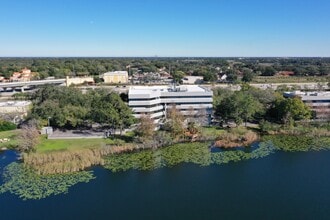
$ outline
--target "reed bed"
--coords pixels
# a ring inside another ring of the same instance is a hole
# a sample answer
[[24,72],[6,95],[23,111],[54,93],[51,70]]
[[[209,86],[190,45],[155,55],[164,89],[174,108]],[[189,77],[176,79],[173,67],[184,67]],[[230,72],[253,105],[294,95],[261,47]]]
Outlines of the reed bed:
[[103,157],[108,155],[115,154],[119,154],[125,152],[130,152],[138,148],[133,145],[128,144],[124,146],[105,146],[100,148],[86,149],[73,150],[61,151],[56,151],[45,153],[23,153],[23,160],[25,165],[34,169],[37,174],[45,175],[46,174],[56,174],[69,173],[74,172],[81,171],[89,167],[96,165],[104,165],[104,161]]
[[237,130],[239,129],[231,129],[231,130],[224,132],[223,133],[219,135],[214,144],[215,147],[229,148],[245,146],[248,146],[255,142],[259,139],[258,135],[254,132],[249,130],[243,129]]

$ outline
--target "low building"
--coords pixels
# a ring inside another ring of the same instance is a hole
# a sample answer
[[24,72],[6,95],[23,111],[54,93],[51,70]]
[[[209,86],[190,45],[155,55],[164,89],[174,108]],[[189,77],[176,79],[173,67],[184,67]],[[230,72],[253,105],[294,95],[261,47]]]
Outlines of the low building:
[[15,123],[18,123],[26,117],[31,107],[32,103],[29,101],[9,101],[5,102],[0,102],[0,117],[4,118],[5,120],[12,121]]
[[172,87],[166,86],[158,86],[130,87],[128,95],[129,101],[129,105],[133,110],[135,118],[139,118],[143,115],[149,115],[154,121],[158,125],[163,123],[166,117],[168,109],[174,106],[185,116],[188,118],[196,118],[202,124],[206,124],[210,123],[212,113],[213,93],[211,90],[197,85],[187,85],[185,86]]
[[35,73],[32,73],[30,69],[25,68],[23,69],[19,72],[14,72],[12,76],[10,77],[10,81],[15,82],[24,82],[29,81],[33,78],[34,74]]
[[290,98],[295,97],[299,97],[305,104],[309,106],[314,113],[314,117],[317,119],[324,120],[330,120],[330,92],[307,92],[296,91],[292,92],[286,92],[284,93],[284,97]]
[[68,77],[67,75],[66,80],[66,86],[76,85],[89,84],[94,84],[94,78],[92,77]]
[[128,72],[126,71],[115,71],[113,72],[108,72],[101,75],[100,78],[102,78],[104,81],[104,83],[115,84],[127,84],[129,82],[128,79]]
[[280,71],[275,75],[282,76],[286,76],[284,77],[293,76],[295,73],[292,71]]

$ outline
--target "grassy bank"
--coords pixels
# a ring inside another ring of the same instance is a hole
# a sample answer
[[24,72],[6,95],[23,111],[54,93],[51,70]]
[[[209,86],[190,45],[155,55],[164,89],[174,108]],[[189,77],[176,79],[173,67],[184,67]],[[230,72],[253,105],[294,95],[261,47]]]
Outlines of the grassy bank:
[[52,139],[48,139],[45,137],[41,137],[40,143],[35,148],[37,153],[47,153],[55,151],[71,151],[85,149],[95,149],[103,147],[107,145],[119,145],[124,143],[125,142],[119,139],[66,139],[57,139],[59,140]]
[[60,139],[56,140],[52,139],[47,139],[46,137],[42,136],[39,144],[36,146],[35,151],[23,154],[23,159],[24,163],[35,170],[39,174],[46,174],[67,173],[81,171],[94,165],[103,165],[104,163],[103,157],[110,154],[116,154],[129,151],[133,151],[135,148],[133,144],[127,143],[120,139]]
[[4,139],[6,138],[10,140],[7,142],[0,143],[0,148],[6,147],[7,148],[14,148],[19,145],[18,141],[18,139],[17,137],[19,133],[19,132],[18,128],[17,130],[4,131],[0,132],[0,139]]

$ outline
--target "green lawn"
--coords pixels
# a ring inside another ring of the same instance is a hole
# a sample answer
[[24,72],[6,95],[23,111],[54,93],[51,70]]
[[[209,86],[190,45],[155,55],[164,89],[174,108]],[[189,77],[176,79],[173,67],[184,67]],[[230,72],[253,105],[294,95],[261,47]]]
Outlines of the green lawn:
[[0,143],[0,148],[4,147],[11,148],[16,147],[18,145],[18,141],[17,136],[19,132],[18,128],[17,130],[5,131],[0,132],[0,139],[7,138],[11,140],[9,141],[4,143]]
[[96,148],[104,146],[107,144],[115,144],[120,142],[123,143],[123,141],[116,139],[113,140],[111,139],[62,139],[58,140],[48,139],[46,137],[42,137],[40,142],[36,147],[36,152],[42,153],[54,151],[74,150],[86,148]]

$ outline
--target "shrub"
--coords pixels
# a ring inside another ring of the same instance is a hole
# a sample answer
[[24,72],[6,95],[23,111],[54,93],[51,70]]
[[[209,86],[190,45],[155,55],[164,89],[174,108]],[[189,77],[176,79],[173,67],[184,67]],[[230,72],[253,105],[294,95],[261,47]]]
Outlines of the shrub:
[[2,120],[0,120],[0,131],[2,131],[15,130],[17,128],[16,124],[13,123],[8,121]]

